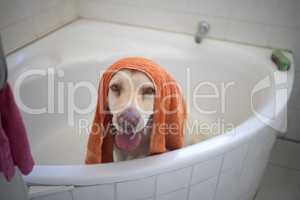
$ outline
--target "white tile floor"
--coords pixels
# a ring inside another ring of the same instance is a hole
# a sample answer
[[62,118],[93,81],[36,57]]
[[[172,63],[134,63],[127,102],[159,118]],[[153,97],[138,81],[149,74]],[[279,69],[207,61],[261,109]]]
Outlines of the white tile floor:
[[300,143],[296,143],[278,139],[273,149],[270,160],[263,179],[261,183],[260,189],[259,189],[255,200],[300,200]]

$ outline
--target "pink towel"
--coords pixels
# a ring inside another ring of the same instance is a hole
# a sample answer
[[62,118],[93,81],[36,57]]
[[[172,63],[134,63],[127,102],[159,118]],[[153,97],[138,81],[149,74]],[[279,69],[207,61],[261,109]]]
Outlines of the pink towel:
[[29,144],[26,133],[25,127],[23,122],[21,116],[14,99],[10,86],[7,84],[0,92],[0,155],[0,171],[2,171],[9,182],[13,176],[15,171],[14,168],[16,165],[22,173],[26,175],[30,173],[34,165],[34,162],[31,153]]

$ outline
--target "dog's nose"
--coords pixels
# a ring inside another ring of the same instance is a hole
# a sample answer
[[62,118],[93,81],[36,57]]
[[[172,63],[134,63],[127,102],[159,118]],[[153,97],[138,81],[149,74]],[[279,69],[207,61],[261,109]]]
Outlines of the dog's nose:
[[133,132],[137,126],[139,122],[140,118],[140,116],[137,110],[133,108],[128,108],[122,112],[117,118],[117,122],[120,127],[121,128],[125,131],[129,132]]

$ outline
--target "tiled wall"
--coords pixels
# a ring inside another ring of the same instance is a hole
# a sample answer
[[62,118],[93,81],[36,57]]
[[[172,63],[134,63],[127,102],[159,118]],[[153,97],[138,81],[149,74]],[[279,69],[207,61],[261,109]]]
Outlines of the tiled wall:
[[[198,161],[199,157],[195,157],[193,161],[186,166],[150,176],[136,179],[133,175],[130,180],[119,181],[107,184],[87,186],[75,186],[71,191],[73,194],[73,200],[93,199],[104,200],[197,200],[201,199],[206,200],[251,200],[255,194],[269,157],[269,154],[275,140],[275,136],[269,133],[269,129],[265,129],[255,135],[245,143],[239,145],[220,155],[214,155],[204,160]],[[50,200],[57,199],[72,200],[70,194],[64,191],[53,193],[47,196],[36,198],[32,198],[35,200]],[[34,186],[29,189],[34,191]]]
[[206,20],[210,23],[212,28],[210,34],[211,37],[249,43],[266,46],[279,47],[287,49],[292,49],[296,39],[296,29],[300,27],[300,18],[298,14],[300,9],[300,0],[228,0],[224,1],[220,0],[147,0],[78,0],[79,4],[79,12],[81,16],[90,18],[101,19],[162,29],[187,33],[195,33],[197,21]]
[[102,0],[78,0],[79,15],[83,17],[95,19],[111,21],[172,31],[194,34],[196,29],[197,23],[202,20],[208,21],[211,25],[211,31],[208,35],[213,38],[235,41],[263,46],[280,48],[293,50],[297,60],[296,67],[295,86],[288,112],[288,131],[287,136],[293,139],[300,140],[300,123],[297,122],[300,117],[300,105],[299,101],[300,97],[300,0],[199,0]]
[[5,52],[8,53],[46,34],[53,30],[54,30],[75,19],[77,15],[76,5],[74,0],[0,0],[0,31],[2,38]]

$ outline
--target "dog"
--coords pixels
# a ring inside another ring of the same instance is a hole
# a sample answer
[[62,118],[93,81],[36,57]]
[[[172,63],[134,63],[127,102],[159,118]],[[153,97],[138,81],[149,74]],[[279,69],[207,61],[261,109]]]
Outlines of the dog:
[[112,123],[115,134],[116,133],[115,137],[114,152],[114,161],[119,161],[128,160],[145,157],[148,153],[154,108],[155,86],[151,79],[147,75],[140,71],[128,69],[124,69],[119,71],[114,75],[109,84],[108,101],[108,105],[112,118]]
[[87,144],[87,152],[85,162],[87,164],[105,163],[135,159],[162,153],[182,148],[185,144],[185,137],[184,130],[187,118],[187,111],[184,98],[175,79],[159,65],[148,59],[140,57],[127,57],[119,60],[106,69],[102,75],[99,84],[97,105]]

